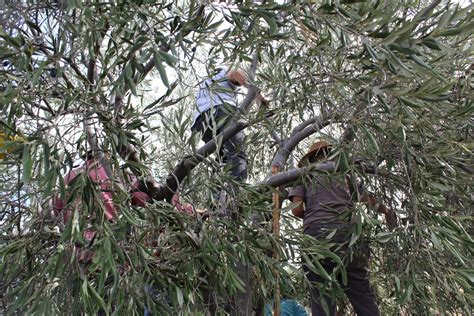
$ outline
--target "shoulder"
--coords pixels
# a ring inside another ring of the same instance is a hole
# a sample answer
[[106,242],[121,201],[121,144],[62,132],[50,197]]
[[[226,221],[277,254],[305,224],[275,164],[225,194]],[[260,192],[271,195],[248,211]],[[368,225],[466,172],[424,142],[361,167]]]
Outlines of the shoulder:
[[297,185],[291,189],[288,198],[291,199],[293,197],[297,196],[304,197],[305,195],[305,191],[306,191],[304,186],[302,185]]

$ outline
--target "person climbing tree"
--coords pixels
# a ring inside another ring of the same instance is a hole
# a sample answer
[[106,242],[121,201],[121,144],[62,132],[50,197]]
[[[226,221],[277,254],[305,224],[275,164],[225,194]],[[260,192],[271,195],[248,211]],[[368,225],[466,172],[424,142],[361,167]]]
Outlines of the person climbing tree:
[[[202,134],[202,140],[207,143],[211,140],[225,128],[230,121],[235,112],[237,106],[236,89],[241,86],[248,87],[247,74],[242,69],[230,70],[226,67],[219,67],[214,75],[200,84],[196,96],[196,102],[197,110],[195,114],[194,122],[191,128],[193,132]],[[242,131],[232,137],[221,146],[220,153],[225,163],[230,164],[231,175],[238,180],[243,181],[247,178],[247,159],[243,147],[244,132]],[[257,97],[257,101],[266,106],[268,102],[260,93]]]
[[[217,72],[199,86],[196,96],[197,112],[191,129],[195,133],[201,133],[202,141],[209,142],[225,129],[231,122],[233,117],[238,117],[237,110],[237,88],[241,86],[248,87],[248,79],[246,73],[240,69],[230,70],[226,67],[217,68]],[[223,144],[219,150],[219,154],[230,170],[230,174],[235,180],[244,182],[247,178],[247,159],[243,148],[244,132],[240,131]],[[245,291],[238,291],[226,305],[232,315],[243,315],[248,314],[252,307],[252,290],[249,267],[241,262],[237,262],[234,268],[237,274],[244,284]],[[239,212],[233,203],[233,199],[228,197],[226,190],[222,190],[218,197],[218,211],[226,217],[230,215],[235,216]],[[216,306],[212,291],[205,290],[205,296],[209,306],[210,313],[214,315]],[[259,93],[255,99],[263,106],[268,106],[268,101]],[[232,196],[237,196],[236,192],[238,189],[231,185]]]
[[[303,219],[304,233],[320,240],[327,240],[336,245],[330,249],[340,256],[347,272],[347,284],[342,283],[342,276],[338,274],[338,281],[351,302],[354,309],[358,315],[379,315],[379,309],[376,302],[375,296],[370,284],[368,267],[369,249],[367,244],[362,240],[350,247],[349,242],[357,221],[355,216],[353,216],[354,202],[366,203],[377,212],[384,214],[388,227],[393,228],[396,224],[396,218],[392,210],[377,202],[375,198],[364,191],[364,188],[348,176],[339,176],[332,174],[321,174],[310,178],[310,180],[293,188],[289,195],[289,199],[298,205],[291,210],[295,216]],[[305,265],[305,270],[308,279],[311,283],[311,307],[313,315],[335,315],[336,305],[333,298],[318,289],[317,282],[321,285],[327,280]],[[324,162],[329,156],[332,148],[326,141],[318,141],[311,146],[309,152],[301,159],[299,166],[301,167],[309,163]],[[327,274],[331,274],[337,264],[334,260],[324,259],[321,264]]]
[[[129,195],[128,201],[132,206],[144,207],[152,201],[151,197],[142,189],[143,185],[141,181],[130,175],[128,181],[122,181],[123,183],[112,178],[108,175],[104,166],[94,154],[90,150],[85,157],[85,163],[69,172],[64,178],[64,183],[66,187],[66,196],[62,197],[58,194],[53,198],[53,216],[59,220],[58,224],[61,230],[67,227],[77,211],[79,216],[82,216],[89,221],[88,226],[93,221],[100,222],[102,217],[110,222],[115,221],[121,209],[114,199],[117,194],[117,184],[128,188]],[[96,229],[88,228],[84,231],[82,243],[76,242],[74,251],[78,262],[87,263],[91,261],[94,255],[93,251],[89,250],[93,245],[93,241],[97,233]],[[84,206],[83,204],[85,197],[89,197]],[[88,214],[79,215],[86,209]],[[84,177],[81,182],[80,177]]]

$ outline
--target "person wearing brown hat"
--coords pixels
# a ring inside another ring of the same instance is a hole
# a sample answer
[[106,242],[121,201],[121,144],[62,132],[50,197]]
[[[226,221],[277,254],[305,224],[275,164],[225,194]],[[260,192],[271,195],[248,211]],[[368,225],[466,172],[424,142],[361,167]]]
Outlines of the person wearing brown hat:
[[[307,178],[307,181],[293,188],[289,195],[289,199],[296,204],[292,211],[295,216],[303,219],[303,225],[304,233],[317,239],[331,242],[335,246],[330,249],[342,258],[347,274],[347,283],[342,282],[342,275],[337,276],[340,285],[349,299],[357,315],[379,315],[379,311],[374,294],[369,281],[368,261],[369,253],[368,245],[362,241],[349,246],[356,218],[352,216],[355,201],[365,203],[377,211],[386,215],[390,214],[391,221],[386,223],[392,228],[396,224],[393,212],[380,203],[372,196],[366,193],[361,185],[357,185],[354,180],[347,176],[342,176],[335,174],[319,174]],[[320,291],[328,281],[306,265],[304,267],[308,279],[311,283],[311,309],[313,315],[335,315],[336,309],[334,298]],[[327,160],[331,153],[331,145],[324,141],[318,141],[311,146],[307,154],[302,157],[298,165],[300,167],[313,163],[333,163]],[[328,258],[320,262],[327,274],[331,274],[338,264]],[[324,309],[325,304],[328,309],[328,314]]]

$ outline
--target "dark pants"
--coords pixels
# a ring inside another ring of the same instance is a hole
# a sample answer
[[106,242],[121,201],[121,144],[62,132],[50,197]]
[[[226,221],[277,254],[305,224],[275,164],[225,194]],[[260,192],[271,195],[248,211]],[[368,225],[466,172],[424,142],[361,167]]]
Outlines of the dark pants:
[[[244,133],[241,131],[222,144],[222,147],[219,151],[225,163],[230,166],[231,174],[233,176],[240,181],[244,181],[247,177],[247,159],[242,147],[243,147]],[[203,113],[199,116],[192,128],[193,132],[202,132],[202,140],[207,143],[213,139],[213,133],[218,134],[222,132],[226,128],[230,121],[230,117],[228,113],[227,114],[222,106],[218,106]]]
[[[368,268],[369,250],[367,243],[361,242],[352,246],[353,249],[352,254],[347,246],[350,235],[350,228],[346,225],[316,225],[306,229],[305,233],[321,240],[335,229],[338,229],[330,241],[337,244],[338,250],[332,249],[335,253],[339,255],[344,263],[347,274],[347,284],[343,284],[341,276],[339,274],[337,281],[349,299],[357,315],[362,316],[375,316],[379,315],[379,311],[374,293],[369,282],[369,272]],[[313,316],[331,315],[332,316],[336,314],[336,302],[330,297],[321,293],[316,285],[311,287],[311,308]],[[313,284],[322,284],[327,281],[305,266],[305,270],[308,280]],[[324,269],[330,274],[337,265],[334,261],[327,259],[320,262]],[[329,314],[325,313],[322,302],[323,297],[329,309]]]

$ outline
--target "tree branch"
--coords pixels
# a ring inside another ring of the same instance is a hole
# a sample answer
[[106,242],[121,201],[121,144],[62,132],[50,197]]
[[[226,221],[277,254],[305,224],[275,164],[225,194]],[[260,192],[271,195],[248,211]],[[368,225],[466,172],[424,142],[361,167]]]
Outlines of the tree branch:
[[[337,171],[334,162],[325,162],[311,165],[305,167],[284,172],[278,174],[271,177],[261,184],[263,185],[275,188],[281,186],[288,186],[306,174],[318,172],[332,172]],[[389,177],[390,173],[373,166],[368,166],[361,164],[356,164],[355,167],[365,173],[385,177]]]
[[330,124],[332,121],[326,114],[321,117],[314,117],[305,121],[296,127],[293,131],[290,137],[285,141],[283,146],[279,148],[274,157],[272,161],[272,166],[277,166],[281,168],[284,166],[291,152],[302,140],[315,133],[319,131],[324,127]]

